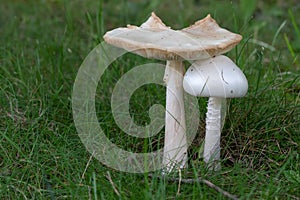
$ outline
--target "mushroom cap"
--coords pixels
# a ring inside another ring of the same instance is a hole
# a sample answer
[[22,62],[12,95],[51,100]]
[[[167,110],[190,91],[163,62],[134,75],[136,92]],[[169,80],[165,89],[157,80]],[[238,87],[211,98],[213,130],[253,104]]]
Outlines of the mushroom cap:
[[248,88],[248,83],[246,78],[244,74],[235,64],[232,60],[225,56],[221,55],[210,59],[197,61],[193,63],[184,76],[183,85],[185,91],[190,94],[195,96],[208,97],[214,97],[229,98],[240,97],[244,96],[247,92]]
[[144,57],[165,60],[196,60],[205,59],[228,52],[241,41],[242,36],[231,32],[225,29],[219,27],[215,20],[209,15],[205,18],[196,22],[194,25],[180,30],[173,30],[165,25],[153,12],[149,19],[139,27],[130,25],[127,25],[127,28],[118,28],[107,32],[104,36],[105,41],[110,44],[124,49],[130,52],[133,52]]

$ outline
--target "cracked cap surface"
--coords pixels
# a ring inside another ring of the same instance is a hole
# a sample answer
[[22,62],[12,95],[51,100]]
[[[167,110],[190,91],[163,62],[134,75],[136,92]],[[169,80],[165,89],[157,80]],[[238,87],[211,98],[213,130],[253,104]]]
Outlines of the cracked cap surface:
[[153,58],[163,60],[196,60],[205,59],[228,52],[241,41],[242,37],[241,35],[233,33],[219,26],[213,18],[209,15],[190,26],[181,30],[173,30],[164,24],[159,17],[158,18],[153,12],[149,19],[139,27],[137,26],[129,25],[125,28],[117,28],[108,32],[104,35],[104,39],[107,43],[137,54],[147,58]]

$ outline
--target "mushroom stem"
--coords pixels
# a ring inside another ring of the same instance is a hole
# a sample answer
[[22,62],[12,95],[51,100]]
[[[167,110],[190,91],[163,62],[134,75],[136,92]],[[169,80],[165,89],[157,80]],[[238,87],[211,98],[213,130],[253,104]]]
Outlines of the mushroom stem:
[[184,69],[182,61],[167,61],[167,63],[164,77],[164,81],[167,85],[166,98],[165,133],[164,150],[163,163],[165,167],[167,172],[171,172],[174,167],[178,166],[181,168],[185,167],[187,160],[187,146],[186,129],[185,114],[184,105],[183,88],[182,84],[183,80]]
[[222,119],[221,121],[222,106],[223,98],[214,97],[210,97],[209,99],[206,116],[206,133],[205,137],[204,154],[204,161],[208,164],[208,168],[212,170],[220,170],[221,166],[219,162],[220,156],[220,139],[221,135]]

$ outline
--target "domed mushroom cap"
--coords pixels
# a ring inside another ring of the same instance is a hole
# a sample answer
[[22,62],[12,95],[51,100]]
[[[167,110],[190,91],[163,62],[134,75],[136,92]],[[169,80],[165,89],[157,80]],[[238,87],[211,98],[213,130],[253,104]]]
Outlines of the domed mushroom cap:
[[202,61],[195,61],[192,65],[187,71],[184,77],[183,84],[184,90],[188,93],[195,96],[208,97],[214,97],[229,98],[240,97],[244,96],[247,92],[248,88],[248,83],[246,78],[242,71],[236,66],[234,62],[227,57],[222,55]]
[[209,15],[205,18],[196,22],[194,25],[181,30],[173,30],[165,25],[153,12],[149,19],[139,27],[130,25],[125,28],[118,28],[107,32],[104,36],[104,40],[108,43],[126,50],[140,55],[144,57],[165,60],[196,60],[205,59],[228,52],[230,50],[241,41],[242,36],[231,32],[225,29],[219,27],[215,20]]

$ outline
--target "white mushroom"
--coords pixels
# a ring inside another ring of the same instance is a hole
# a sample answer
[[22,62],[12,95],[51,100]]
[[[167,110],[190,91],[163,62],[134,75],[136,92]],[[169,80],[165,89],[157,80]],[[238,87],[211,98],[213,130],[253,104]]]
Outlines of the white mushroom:
[[245,95],[248,89],[248,83],[246,78],[242,71],[226,56],[221,55],[210,59],[195,61],[185,74],[183,84],[184,90],[191,95],[205,97],[209,97],[209,99],[206,117],[206,130],[204,150],[204,160],[208,165],[210,169],[218,170],[221,167],[219,162],[220,156],[220,149],[221,123],[221,110],[222,100],[225,98],[232,98],[241,97]]
[[168,27],[153,13],[151,17],[144,23],[140,27],[129,25],[125,28],[118,28],[108,32],[104,36],[104,40],[108,43],[145,57],[159,59],[167,61],[164,79],[167,86],[166,97],[165,134],[164,153],[163,162],[166,167],[166,171],[170,172],[174,167],[178,165],[182,167],[186,166],[187,158],[187,147],[185,114],[183,97],[184,93],[182,85],[183,80],[184,68],[182,61],[185,60],[193,61],[194,60],[205,59],[228,52],[243,38],[240,35],[232,33],[225,29],[220,28],[216,22],[209,15],[205,18],[196,22],[195,24],[187,28],[180,30],[173,30]]

